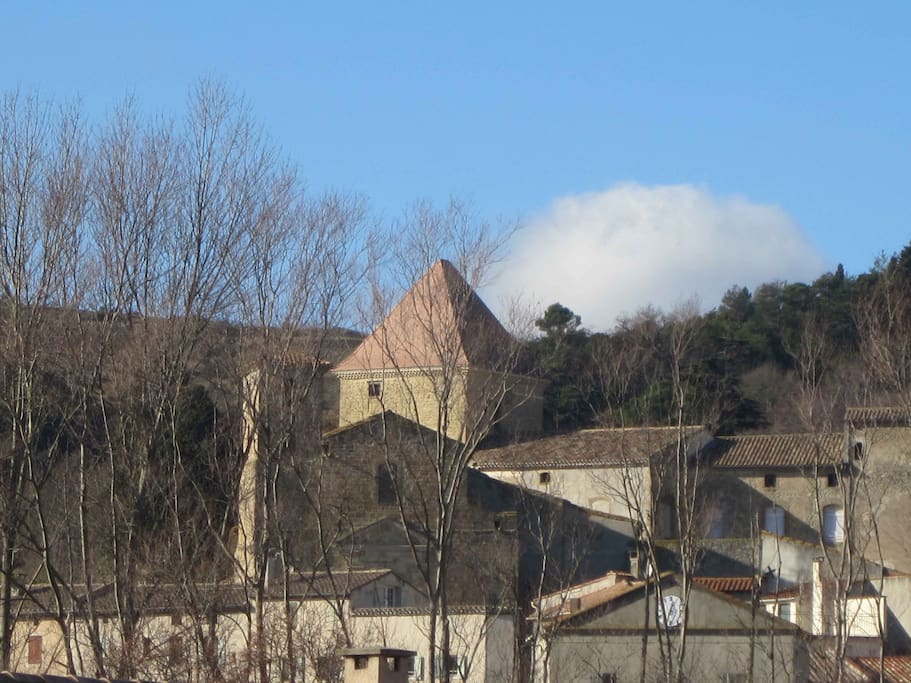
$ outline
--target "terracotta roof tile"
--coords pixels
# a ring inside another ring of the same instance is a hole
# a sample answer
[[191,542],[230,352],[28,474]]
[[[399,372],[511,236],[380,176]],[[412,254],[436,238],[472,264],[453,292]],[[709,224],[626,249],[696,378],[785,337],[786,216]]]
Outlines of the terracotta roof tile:
[[792,434],[786,435],[773,434],[769,435],[756,435],[721,437],[716,438],[702,450],[702,462],[716,468],[746,469],[755,468],[777,468],[810,467],[816,465],[832,465],[841,461],[843,456],[844,438],[842,434]]
[[[885,656],[882,663],[883,678],[884,683],[911,683],[911,656]],[[880,662],[879,657],[856,657],[851,659],[863,672],[869,676],[868,680],[879,680]]]
[[738,577],[693,577],[693,581],[710,590],[723,593],[744,593],[751,592],[753,588],[753,578],[749,576],[742,576]]
[[492,368],[498,365],[501,358],[509,355],[514,343],[513,339],[452,264],[440,259],[408,291],[380,325],[350,354],[335,366],[335,372],[393,369],[431,368],[443,366]]
[[[499,447],[478,450],[474,457],[474,463],[480,470],[519,470],[547,468],[551,469],[589,467],[614,467],[646,465],[651,457],[672,448],[677,441],[679,430],[675,427],[665,428],[619,428],[589,429],[531,440]],[[685,434],[690,439],[700,431],[700,427],[686,427]]]

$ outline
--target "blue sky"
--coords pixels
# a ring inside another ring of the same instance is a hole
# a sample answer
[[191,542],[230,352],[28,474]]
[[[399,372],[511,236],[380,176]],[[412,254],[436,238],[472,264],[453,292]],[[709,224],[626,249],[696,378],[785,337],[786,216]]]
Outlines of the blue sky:
[[[911,240],[908,221],[911,172],[911,40],[911,3],[855,3],[467,3],[4,2],[0,7],[0,35],[5,53],[0,90],[19,88],[62,100],[79,96],[90,119],[98,121],[128,93],[149,113],[180,114],[190,87],[202,77],[219,79],[249,99],[256,117],[314,186],[363,193],[378,213],[390,219],[417,198],[468,197],[483,216],[520,217],[529,224],[491,297],[525,290],[543,303],[559,298],[598,326],[608,326],[616,314],[648,302],[673,306],[673,297],[697,293],[708,308],[733,280],[751,287],[766,279],[806,280],[842,261],[850,274],[865,271],[879,251],[898,251]],[[551,278],[537,278],[557,251],[565,256]],[[633,279],[611,279],[596,271],[636,274]],[[639,226],[634,238],[619,234],[630,224]],[[789,244],[786,254],[765,247]]]

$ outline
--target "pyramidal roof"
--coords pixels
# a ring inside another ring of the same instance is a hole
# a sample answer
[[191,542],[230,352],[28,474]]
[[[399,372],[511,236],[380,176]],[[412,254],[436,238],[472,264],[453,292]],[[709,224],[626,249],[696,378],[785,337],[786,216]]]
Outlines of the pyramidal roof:
[[335,367],[336,372],[393,369],[473,367],[494,368],[509,354],[513,339],[450,261],[439,260],[415,283],[378,327],[350,354]]

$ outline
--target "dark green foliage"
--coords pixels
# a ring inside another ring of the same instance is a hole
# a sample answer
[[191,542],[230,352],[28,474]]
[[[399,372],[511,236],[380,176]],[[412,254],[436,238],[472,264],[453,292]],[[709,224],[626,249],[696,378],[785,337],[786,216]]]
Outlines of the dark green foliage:
[[581,318],[566,307],[556,302],[546,309],[543,316],[536,321],[536,325],[545,335],[533,344],[533,353],[536,366],[548,383],[544,398],[544,413],[546,426],[553,429],[573,428],[585,423],[590,417],[589,392],[585,375],[588,333],[581,327]]
[[[814,363],[816,374],[823,374],[857,362],[860,348],[856,311],[868,303],[884,277],[911,287],[911,243],[895,256],[880,258],[870,271],[855,277],[847,275],[842,264],[809,284],[776,282],[762,284],[753,292],[742,286],[730,287],[717,308],[695,320],[694,336],[679,361],[688,421],[704,422],[723,433],[776,426],[768,421],[758,397],[745,395],[742,379],[759,367],[772,367],[783,373],[780,400],[785,401],[793,385],[789,378],[798,372],[800,350],[811,335],[825,350]],[[547,428],[568,428],[597,424],[624,425],[669,422],[675,404],[669,368],[674,320],[651,309],[619,324],[611,333],[591,335],[581,327],[581,319],[570,309],[556,302],[547,308],[536,323],[544,336],[532,344],[533,356],[542,377],[550,382],[545,394],[545,421]]]

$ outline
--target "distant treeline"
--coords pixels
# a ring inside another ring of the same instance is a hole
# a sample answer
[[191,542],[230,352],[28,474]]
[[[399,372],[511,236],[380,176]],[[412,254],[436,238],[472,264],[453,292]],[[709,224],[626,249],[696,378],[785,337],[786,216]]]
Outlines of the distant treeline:
[[[543,335],[531,343],[529,362],[548,384],[545,394],[545,417],[548,428],[561,430],[589,426],[675,423],[678,416],[671,413],[673,387],[683,386],[686,422],[707,425],[721,433],[752,430],[795,431],[836,426],[844,404],[900,403],[911,379],[908,339],[911,335],[911,243],[897,255],[880,257],[868,272],[848,277],[841,265],[809,284],[776,282],[762,284],[753,291],[740,285],[729,288],[718,307],[705,314],[685,307],[666,314],[651,307],[620,321],[612,333],[590,333],[571,309],[557,302],[549,306],[535,323]],[[674,372],[684,381],[675,385]]]

